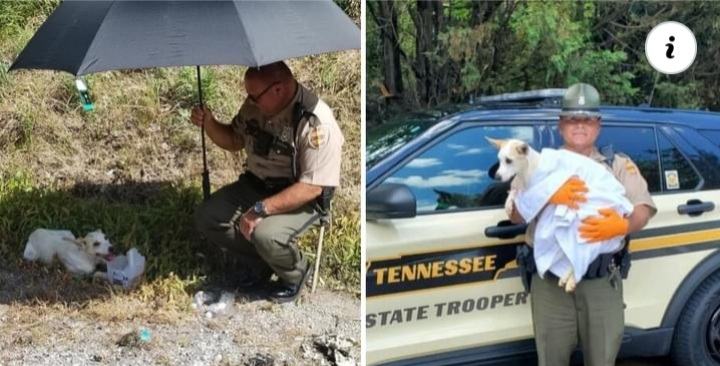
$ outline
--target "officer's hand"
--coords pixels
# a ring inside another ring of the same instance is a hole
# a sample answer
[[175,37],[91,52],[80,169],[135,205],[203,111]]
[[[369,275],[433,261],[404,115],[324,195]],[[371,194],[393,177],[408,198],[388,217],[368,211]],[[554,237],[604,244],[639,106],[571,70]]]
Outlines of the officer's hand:
[[615,210],[608,208],[599,210],[600,216],[589,217],[582,221],[582,224],[579,228],[580,237],[584,239],[589,243],[609,240],[618,236],[625,236],[628,232],[629,224],[629,220],[619,215]]
[[240,226],[240,230],[243,236],[250,242],[252,234],[257,225],[262,219],[261,217],[257,216],[251,208],[247,211],[241,216],[239,226]]
[[548,202],[557,205],[564,205],[577,210],[579,207],[578,203],[586,202],[587,200],[585,194],[588,190],[584,181],[574,175],[566,181],[553,195]]
[[194,106],[191,112],[191,122],[200,128],[204,124],[207,126],[214,118],[212,111],[208,108],[204,106]]

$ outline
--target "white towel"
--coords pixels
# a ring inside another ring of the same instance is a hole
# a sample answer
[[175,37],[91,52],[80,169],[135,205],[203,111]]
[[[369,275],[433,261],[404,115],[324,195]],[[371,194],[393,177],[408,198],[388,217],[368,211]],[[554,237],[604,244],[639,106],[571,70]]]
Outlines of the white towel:
[[[559,277],[565,276],[569,269],[573,269],[576,282],[581,280],[591,262],[601,254],[616,252],[622,247],[622,236],[605,241],[589,244],[580,237],[578,230],[582,220],[590,216],[599,216],[598,210],[602,208],[612,208],[622,216],[632,213],[633,206],[625,196],[625,189],[609,171],[599,163],[585,156],[566,150],[542,149],[538,166],[525,190],[518,193],[515,202],[518,211],[528,223],[539,215],[533,240],[534,256],[539,275],[544,278],[545,271],[549,271]],[[568,179],[575,175],[584,180],[588,189],[587,202],[581,203],[578,211],[563,205],[557,206],[547,203],[551,197]]]

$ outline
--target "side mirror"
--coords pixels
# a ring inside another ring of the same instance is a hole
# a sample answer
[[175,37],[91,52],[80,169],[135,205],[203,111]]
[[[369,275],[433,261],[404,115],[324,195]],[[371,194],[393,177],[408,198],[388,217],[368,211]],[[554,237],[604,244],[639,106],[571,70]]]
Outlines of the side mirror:
[[416,216],[416,199],[412,191],[405,184],[385,183],[367,192],[366,201],[366,218],[371,220],[399,218],[411,218]]

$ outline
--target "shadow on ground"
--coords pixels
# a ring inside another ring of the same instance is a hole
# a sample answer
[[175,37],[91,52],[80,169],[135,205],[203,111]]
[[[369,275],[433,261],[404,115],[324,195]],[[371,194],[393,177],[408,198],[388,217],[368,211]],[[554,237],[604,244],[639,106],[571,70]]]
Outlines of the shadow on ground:
[[121,184],[105,184],[79,183],[66,189],[33,188],[21,182],[0,182],[0,303],[31,303],[36,301],[81,304],[89,300],[111,296],[114,289],[103,280],[88,278],[77,278],[67,273],[59,262],[51,266],[23,261],[22,254],[28,237],[36,228],[61,229],[70,230],[78,237],[96,229],[102,229],[119,252],[135,247],[147,258],[145,276],[145,282],[176,276],[181,279],[183,291],[191,291],[200,287],[222,288],[232,285],[233,265],[222,254],[204,244],[194,229],[191,215],[202,197],[198,188],[161,182],[129,182]]

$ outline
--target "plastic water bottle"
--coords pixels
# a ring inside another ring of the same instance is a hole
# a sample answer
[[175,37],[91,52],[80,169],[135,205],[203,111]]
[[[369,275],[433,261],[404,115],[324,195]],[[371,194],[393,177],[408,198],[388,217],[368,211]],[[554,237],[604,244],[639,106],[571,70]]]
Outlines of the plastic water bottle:
[[77,79],[75,80],[77,91],[78,89],[80,99],[83,105],[83,111],[91,111],[95,108],[91,100],[88,89],[85,83],[82,79]]
[[220,316],[228,315],[232,309],[235,301],[235,295],[229,292],[223,292],[220,298],[216,303],[210,304],[207,308],[206,317],[209,318]]
[[203,291],[198,291],[194,296],[194,300],[191,306],[195,309],[203,310],[207,304],[213,301],[214,299],[213,295],[205,292]]

